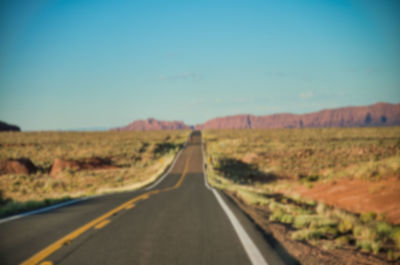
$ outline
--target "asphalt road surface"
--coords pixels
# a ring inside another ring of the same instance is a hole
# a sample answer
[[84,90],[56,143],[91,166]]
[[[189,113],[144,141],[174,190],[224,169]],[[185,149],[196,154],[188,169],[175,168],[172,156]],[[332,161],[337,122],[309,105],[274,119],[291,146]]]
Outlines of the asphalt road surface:
[[203,159],[200,132],[193,132],[188,142],[178,157],[170,172],[162,180],[147,188],[139,191],[100,196],[50,211],[32,215],[0,224],[0,264],[140,264],[271,264],[284,264],[285,257],[282,257],[253,223],[227,198],[219,192],[208,187],[203,174]]

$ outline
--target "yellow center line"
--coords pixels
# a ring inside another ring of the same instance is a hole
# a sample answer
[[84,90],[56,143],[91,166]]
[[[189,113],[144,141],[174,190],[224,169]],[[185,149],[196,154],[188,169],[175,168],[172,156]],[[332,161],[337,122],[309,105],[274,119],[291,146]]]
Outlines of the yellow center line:
[[179,188],[182,184],[182,183],[184,180],[185,176],[186,176],[189,165],[190,157],[191,159],[192,152],[190,152],[188,156],[188,159],[186,160],[185,167],[182,174],[180,179],[178,181],[174,186],[175,189]]
[[177,183],[174,186],[162,189],[160,192],[164,192],[173,190],[179,188],[184,180],[187,173],[188,167],[189,167],[189,163],[192,153],[193,152],[190,152],[187,159],[185,163],[185,166],[181,176]]
[[48,246],[23,262],[22,261],[21,265],[32,265],[37,264],[44,259],[59,249],[64,245],[70,244],[70,242],[88,230],[97,225],[100,226],[102,221],[109,221],[102,226],[103,227],[111,221],[106,220],[115,214],[122,210],[123,210],[141,200],[145,200],[151,195],[159,193],[176,189],[180,187],[187,173],[189,162],[192,152],[190,152],[186,161],[184,169],[180,178],[176,184],[172,187],[159,190],[155,190],[144,193],[134,198],[109,211],[86,224],[82,226],[53,243]]
[[41,263],[39,264],[41,265],[52,265],[54,264],[50,261],[45,261]]
[[136,205],[132,204],[130,205],[129,205],[124,209],[128,210],[134,207]]
[[105,220],[101,222],[94,227],[94,229],[100,229],[104,227],[111,222],[108,218],[107,220]]

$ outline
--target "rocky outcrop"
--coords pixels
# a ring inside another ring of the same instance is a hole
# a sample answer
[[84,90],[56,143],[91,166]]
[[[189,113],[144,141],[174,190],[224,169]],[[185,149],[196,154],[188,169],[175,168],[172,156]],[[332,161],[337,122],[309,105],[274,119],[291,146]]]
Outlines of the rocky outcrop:
[[287,113],[262,116],[248,115],[239,115],[217,118],[208,121],[203,124],[195,126],[196,129],[241,129],[252,128],[256,129],[269,128],[292,128],[315,127],[362,127],[385,126],[391,126],[400,125],[400,104],[378,103],[370,106],[352,107],[347,107],[335,109],[329,109],[307,114],[291,114]]
[[79,160],[69,160],[57,158],[54,162],[52,166],[50,171],[50,175],[55,176],[59,173],[67,169],[71,169],[75,171],[86,169],[99,169],[114,168],[110,159],[106,158],[94,157],[90,157],[92,158],[88,158]]
[[150,118],[146,120],[139,120],[135,121],[128,125],[127,126],[113,129],[111,130],[124,131],[134,130],[137,131],[160,130],[175,130],[188,129],[192,128],[184,123],[185,122],[179,121],[163,121],[157,120],[153,118]]
[[30,159],[24,158],[17,158],[19,159],[14,159],[0,160],[0,174],[23,174],[25,175],[35,173],[37,170],[36,166],[34,165]]
[[0,121],[0,132],[3,131],[21,131],[21,130],[18,126],[5,123],[5,122]]

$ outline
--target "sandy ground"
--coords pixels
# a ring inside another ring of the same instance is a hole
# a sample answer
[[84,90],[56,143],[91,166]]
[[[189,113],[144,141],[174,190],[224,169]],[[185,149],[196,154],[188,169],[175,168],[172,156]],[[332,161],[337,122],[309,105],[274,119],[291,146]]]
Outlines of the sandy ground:
[[388,221],[394,224],[400,224],[400,177],[392,177],[383,180],[369,181],[358,179],[340,179],[322,183],[315,183],[313,188],[308,188],[303,185],[296,187],[296,191],[303,197],[321,201],[327,204],[357,213],[363,213],[368,212],[383,213],[386,217]]

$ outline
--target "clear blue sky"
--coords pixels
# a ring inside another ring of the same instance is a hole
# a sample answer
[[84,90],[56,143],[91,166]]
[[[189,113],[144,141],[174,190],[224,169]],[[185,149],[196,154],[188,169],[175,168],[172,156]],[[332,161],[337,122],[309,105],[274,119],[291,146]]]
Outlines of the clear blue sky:
[[266,114],[281,112],[302,113],[343,106],[371,104],[379,101],[400,103],[400,1],[375,0],[345,1],[312,0],[240,1],[136,1],[87,1],[83,0],[45,1],[19,1],[5,0],[0,3],[0,120],[20,125],[23,130],[62,129],[123,126],[134,120],[151,117],[169,120],[182,120],[189,124],[200,123],[217,116],[245,113]]

